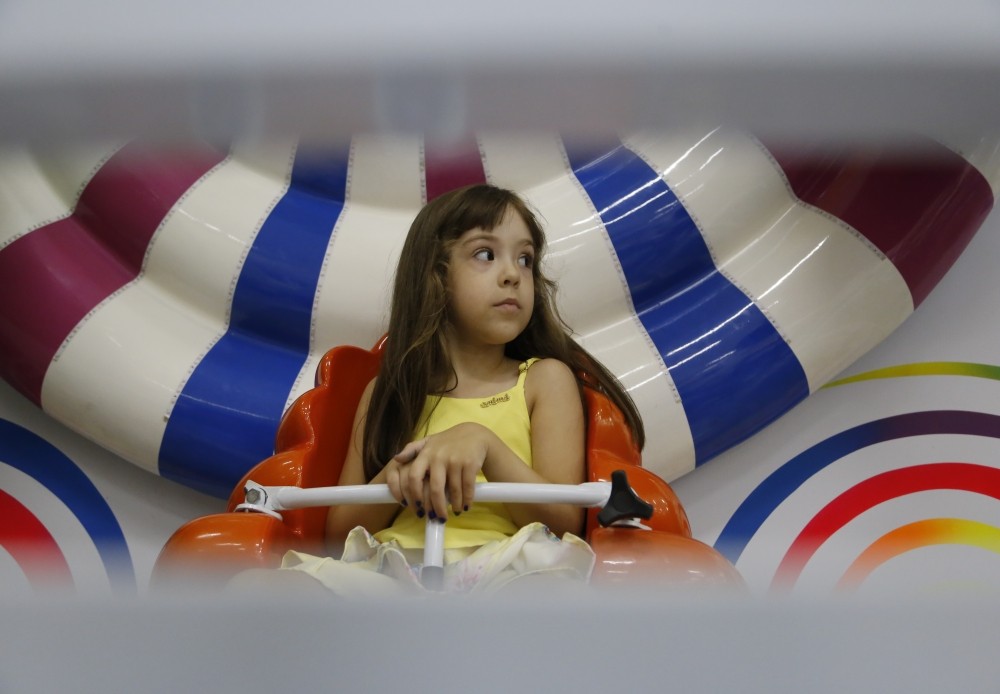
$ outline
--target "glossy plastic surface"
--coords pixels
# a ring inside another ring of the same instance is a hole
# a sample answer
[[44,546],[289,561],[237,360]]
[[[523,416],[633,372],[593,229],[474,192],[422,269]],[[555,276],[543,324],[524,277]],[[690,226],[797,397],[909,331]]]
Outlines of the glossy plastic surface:
[[560,310],[581,340],[626,385],[643,414],[649,435],[642,465],[671,481],[760,430],[831,379],[893,331],[926,296],[968,242],[993,204],[997,173],[996,139],[982,138],[951,147],[917,137],[907,149],[871,145],[786,146],[723,127],[693,132],[633,132],[616,141],[579,144],[555,136],[483,134],[445,148],[415,137],[357,136],[343,146],[316,150],[278,141],[220,151],[201,145],[163,151],[136,142],[49,150],[13,149],[0,158],[0,375],[56,419],[138,466],[223,499],[250,468],[271,453],[281,415],[308,386],[329,344],[368,344],[383,332],[387,287],[406,228],[426,197],[463,183],[488,180],[521,192],[544,219],[550,246],[546,270],[558,281]]
[[[167,542],[154,567],[152,585],[158,589],[193,578],[201,583],[221,583],[240,569],[274,567],[289,548],[324,553],[325,507],[283,511],[281,521],[263,514],[232,512],[243,499],[243,486],[249,477],[263,486],[286,485],[309,487],[336,485],[349,442],[355,410],[365,386],[378,370],[382,341],[369,351],[347,346],[332,349],[324,356],[317,373],[317,386],[299,397],[282,419],[275,454],[255,467],[231,493],[228,513],[198,518],[182,526]],[[632,528],[601,528],[596,522],[596,509],[588,513],[586,535],[598,555],[599,575],[606,581],[627,581],[630,575],[646,580],[690,583],[700,580],[716,583],[726,579],[733,585],[742,585],[739,575],[716,551],[691,538],[690,524],[679,501],[667,483],[639,465],[641,458],[620,412],[604,395],[585,388],[588,419],[587,458],[588,481],[609,481],[612,471],[625,469],[632,489],[653,506],[653,517],[644,523],[652,530]]]
[[623,528],[594,528],[588,540],[598,556],[591,583],[599,587],[643,585],[669,589],[684,588],[738,590],[744,588],[743,579],[732,564],[713,548],[690,537],[666,532],[646,532]]
[[264,486],[330,487],[337,483],[350,439],[354,414],[364,388],[377,372],[381,355],[381,340],[371,351],[345,345],[331,350],[322,359],[317,369],[315,387],[302,394],[283,415],[275,443],[275,453],[249,471],[231,492],[226,513],[195,519],[181,527],[169,540],[157,559],[151,581],[152,587],[162,587],[174,581],[190,579],[193,573],[209,581],[224,581],[241,569],[275,567],[283,554],[291,548],[323,553],[326,511],[322,507],[283,511],[281,521],[262,514],[234,512],[235,507],[244,501],[244,486],[249,478]]

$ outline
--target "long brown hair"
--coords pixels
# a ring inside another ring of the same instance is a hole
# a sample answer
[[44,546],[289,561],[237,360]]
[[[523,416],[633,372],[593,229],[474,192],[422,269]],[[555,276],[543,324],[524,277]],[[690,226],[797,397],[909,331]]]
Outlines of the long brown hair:
[[522,361],[531,357],[554,358],[565,362],[579,377],[586,372],[586,384],[606,394],[622,412],[640,449],[644,443],[644,429],[638,409],[617,378],[571,338],[569,329],[558,314],[554,301],[555,284],[541,273],[541,262],[545,247],[545,236],[533,212],[517,194],[494,186],[480,184],[454,190],[434,199],[422,208],[411,225],[397,265],[387,335],[380,370],[374,386],[365,421],[362,456],[367,479],[372,479],[384,465],[411,440],[428,394],[441,394],[456,377],[443,339],[448,318],[448,288],[446,282],[450,249],[456,240],[467,230],[478,228],[492,232],[511,211],[519,215],[528,228],[536,251],[532,268],[535,296],[532,316],[526,329],[504,348],[507,356]]

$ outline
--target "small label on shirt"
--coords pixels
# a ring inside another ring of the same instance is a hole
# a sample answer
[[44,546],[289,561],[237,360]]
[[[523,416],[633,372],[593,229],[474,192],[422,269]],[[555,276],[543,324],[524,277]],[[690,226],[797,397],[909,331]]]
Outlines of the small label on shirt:
[[510,393],[506,393],[502,395],[496,396],[488,400],[480,402],[480,407],[484,409],[510,400]]

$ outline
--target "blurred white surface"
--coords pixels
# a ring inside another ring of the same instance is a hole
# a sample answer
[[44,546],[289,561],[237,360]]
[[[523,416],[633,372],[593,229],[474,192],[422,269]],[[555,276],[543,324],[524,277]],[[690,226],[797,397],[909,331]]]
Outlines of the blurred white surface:
[[584,137],[640,127],[674,127],[730,123],[764,134],[791,137],[883,137],[901,130],[979,132],[1000,122],[1000,6],[987,0],[883,2],[789,3],[777,0],[686,3],[639,0],[611,3],[534,2],[514,0],[496,6],[446,0],[429,5],[390,0],[378,3],[260,2],[174,0],[165,2],[7,0],[0,3],[0,138],[31,140],[128,135],[227,138],[291,133],[323,141],[363,131],[420,131],[444,139],[474,130],[546,128]]
[[28,604],[0,608],[0,690],[12,694],[65,691],[146,692],[210,691],[215,692],[297,691],[380,692],[478,691],[483,692],[699,692],[994,692],[1000,677],[1000,662],[995,655],[1000,613],[997,603],[865,603],[846,601],[772,603],[728,598],[705,600],[684,596],[648,601],[640,594],[587,601],[565,598],[480,601],[444,600],[320,605],[271,599],[264,603],[199,600]]

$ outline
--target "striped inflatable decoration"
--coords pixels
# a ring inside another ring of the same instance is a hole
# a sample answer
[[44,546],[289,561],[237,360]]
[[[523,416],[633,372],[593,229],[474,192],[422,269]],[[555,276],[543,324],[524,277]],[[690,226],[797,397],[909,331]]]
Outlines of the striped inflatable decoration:
[[166,153],[131,143],[56,151],[6,151],[0,161],[0,375],[54,418],[136,465],[210,494],[226,496],[244,471],[270,453],[277,422],[290,401],[310,386],[319,356],[334,343],[371,344],[383,330],[390,279],[409,222],[424,201],[458,185],[484,180],[520,191],[539,212],[551,243],[547,272],[560,283],[560,309],[581,340],[626,384],[644,415],[649,436],[643,464],[670,481],[757,432],[827,382],[893,331],[923,300],[965,247],[994,205],[993,169],[983,165],[996,142],[949,148],[930,140],[911,150],[840,147],[790,150],[729,129],[690,134],[637,133],[600,146],[575,144],[554,136],[481,136],[446,148],[403,136],[358,136],[342,149],[300,150],[293,141],[217,152],[207,147]]

